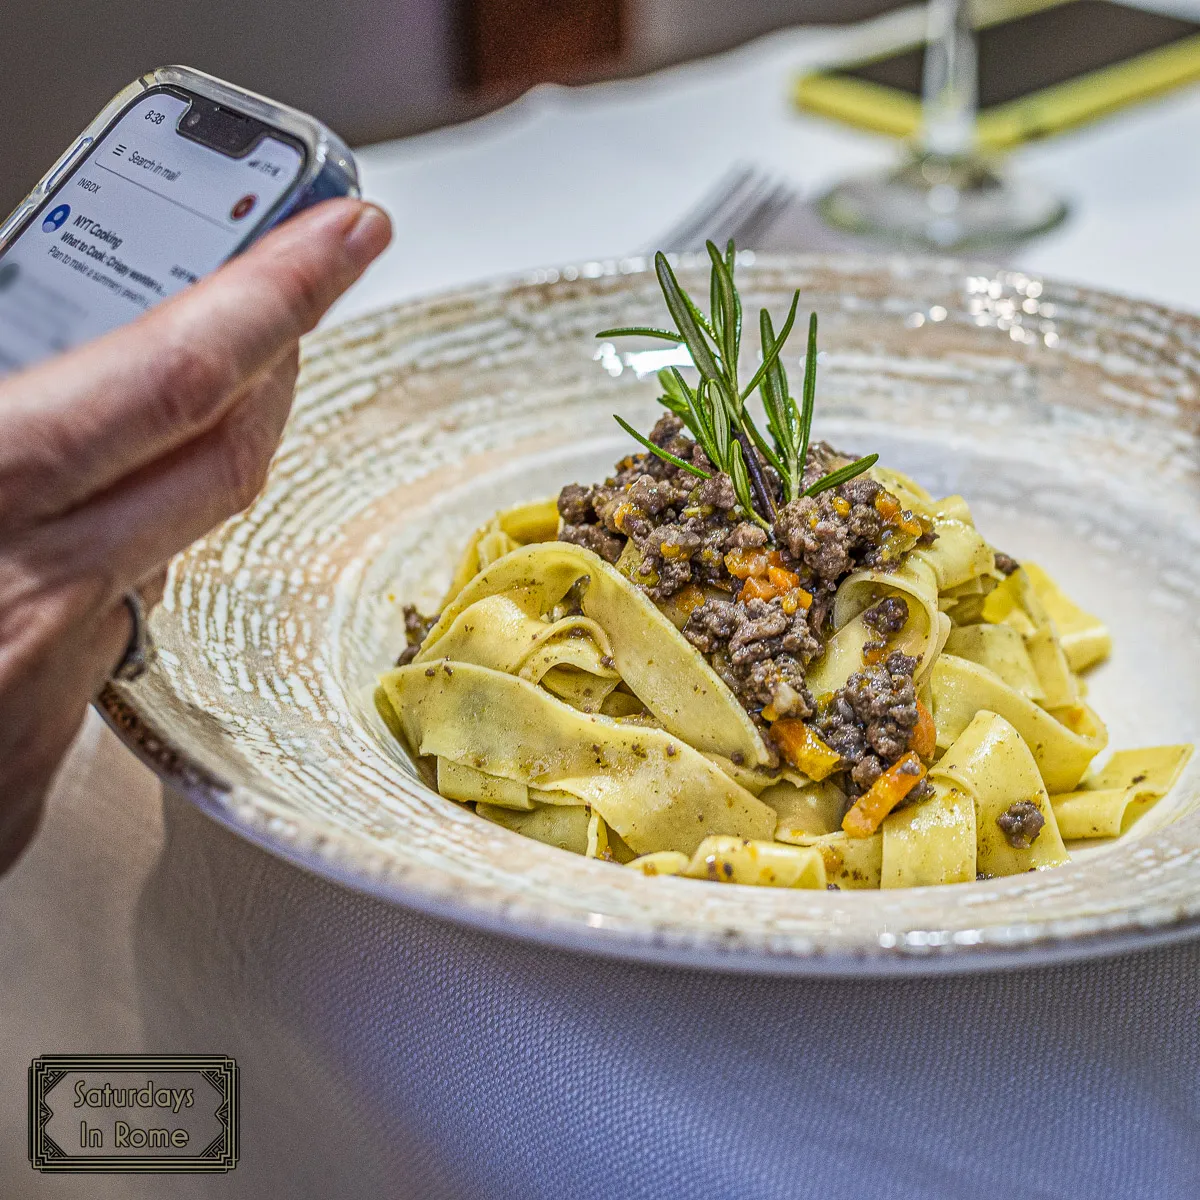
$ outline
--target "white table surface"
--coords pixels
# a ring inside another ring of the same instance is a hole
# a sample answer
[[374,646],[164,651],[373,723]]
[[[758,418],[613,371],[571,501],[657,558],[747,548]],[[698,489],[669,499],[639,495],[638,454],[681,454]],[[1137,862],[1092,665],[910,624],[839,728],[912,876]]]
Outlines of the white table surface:
[[[327,885],[244,844],[160,789],[93,716],[59,778],[40,839],[0,889],[0,1197],[87,1196],[785,1196],[864,1197],[1187,1196],[1200,1190],[1200,950],[1192,944],[1101,963],[970,979],[881,984],[756,982],[593,962],[453,929]],[[616,256],[652,241],[736,160],[767,166],[810,193],[845,173],[890,162],[893,146],[790,111],[787,79],[800,66],[837,56],[858,33],[810,31],[781,35],[732,54],[642,80],[571,91],[546,87],[484,121],[359,153],[365,192],[393,213],[396,243],[337,312],[344,317],[423,292],[548,263]],[[25,1070],[38,1052],[233,1052],[243,1067],[243,1163],[230,1177],[35,1177],[25,1161]],[[1018,256],[1023,266],[1200,310],[1196,200],[1200,190],[1200,92],[1166,98],[1021,153],[1020,166],[1068,192],[1076,205],[1070,224]]]

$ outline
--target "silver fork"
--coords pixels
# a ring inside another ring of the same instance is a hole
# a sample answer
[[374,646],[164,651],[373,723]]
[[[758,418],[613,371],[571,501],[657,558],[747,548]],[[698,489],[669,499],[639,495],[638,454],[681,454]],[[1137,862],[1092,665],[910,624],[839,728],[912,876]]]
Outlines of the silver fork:
[[735,164],[693,208],[649,249],[682,252],[702,250],[707,239],[723,247],[730,238],[747,249],[753,248],[756,238],[760,237],[785,208],[796,199],[797,194],[791,186],[750,164]]

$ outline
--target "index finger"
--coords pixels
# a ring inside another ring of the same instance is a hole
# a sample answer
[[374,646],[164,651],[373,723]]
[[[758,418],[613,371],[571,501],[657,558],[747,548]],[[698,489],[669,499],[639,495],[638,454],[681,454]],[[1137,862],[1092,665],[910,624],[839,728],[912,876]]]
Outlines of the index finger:
[[0,444],[0,508],[8,517],[64,511],[215,426],[247,385],[277,362],[359,276],[390,240],[390,221],[380,209],[356,200],[333,200],[293,218],[212,275],[124,327],[4,381],[0,388],[6,435]]

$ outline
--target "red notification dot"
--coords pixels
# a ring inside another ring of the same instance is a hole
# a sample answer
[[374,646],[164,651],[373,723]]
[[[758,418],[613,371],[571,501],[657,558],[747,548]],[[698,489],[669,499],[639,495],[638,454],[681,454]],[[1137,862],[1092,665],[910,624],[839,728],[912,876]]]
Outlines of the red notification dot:
[[240,220],[247,216],[253,209],[257,202],[257,196],[253,194],[247,194],[238,200],[234,205],[231,211],[230,215],[233,220]]

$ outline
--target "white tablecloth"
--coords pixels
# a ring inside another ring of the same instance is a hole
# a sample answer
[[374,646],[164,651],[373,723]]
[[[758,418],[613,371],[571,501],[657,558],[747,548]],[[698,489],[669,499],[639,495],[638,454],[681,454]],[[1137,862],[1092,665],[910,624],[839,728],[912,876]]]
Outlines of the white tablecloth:
[[[810,1196],[860,1198],[1190,1197],[1200,1192],[1200,945],[1184,945],[1101,962],[980,977],[888,982],[768,982],[624,965],[507,942],[406,913],[305,875],[227,834],[158,785],[92,717],[59,779],[41,838],[0,887],[0,1197],[573,1197]],[[785,81],[797,64],[836,52],[847,33],[794,34],[651,79],[569,93],[549,88],[475,125],[361,153],[366,190],[395,214],[397,244],[341,309],[342,315],[479,276],[559,260],[612,256],[652,240],[736,159],[760,162],[810,190],[849,170],[887,161],[891,147],[788,112]],[[140,1051],[233,1053],[243,1068],[243,1162],[229,1177],[36,1176],[25,1161],[25,1071],[35,1053]],[[1200,308],[1194,199],[1200,183],[1200,97],[1189,92],[1027,151],[1021,162],[1077,198],[1072,224],[1020,256],[1027,266]]]

